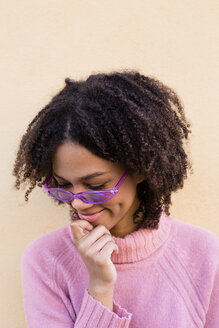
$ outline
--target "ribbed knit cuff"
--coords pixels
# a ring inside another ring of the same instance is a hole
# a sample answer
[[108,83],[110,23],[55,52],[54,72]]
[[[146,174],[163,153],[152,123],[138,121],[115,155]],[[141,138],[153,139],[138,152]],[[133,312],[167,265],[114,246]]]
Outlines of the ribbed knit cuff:
[[75,328],[92,328],[96,327],[101,328],[128,328],[131,320],[132,314],[128,312],[123,308],[119,305],[114,302],[113,307],[114,312],[111,312],[107,307],[103,306],[100,302],[96,300],[90,295],[86,289],[79,314],[75,323]]

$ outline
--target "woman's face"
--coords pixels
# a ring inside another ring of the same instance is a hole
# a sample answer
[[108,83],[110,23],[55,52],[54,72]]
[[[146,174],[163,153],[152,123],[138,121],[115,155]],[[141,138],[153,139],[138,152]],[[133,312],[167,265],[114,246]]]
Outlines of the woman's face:
[[[69,141],[58,146],[53,158],[53,174],[60,188],[76,193],[91,190],[110,190],[115,186],[125,171],[121,166],[96,156],[84,147],[78,144]],[[136,186],[141,180],[134,176],[128,174],[119,189],[119,191],[111,200],[98,204],[92,204],[86,203],[78,199],[74,199],[70,204],[80,218],[85,219],[86,215],[90,215],[99,212],[101,213],[96,215],[97,219],[91,223],[94,227],[100,224],[104,225],[111,233],[112,235],[122,237],[129,233],[136,230],[136,225],[133,224],[132,217],[139,205],[139,201],[137,197]],[[85,177],[89,175],[93,175],[93,177]]]

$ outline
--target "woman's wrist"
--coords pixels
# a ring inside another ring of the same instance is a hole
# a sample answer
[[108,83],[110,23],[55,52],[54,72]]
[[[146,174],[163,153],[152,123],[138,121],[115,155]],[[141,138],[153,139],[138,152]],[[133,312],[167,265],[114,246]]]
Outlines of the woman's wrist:
[[100,302],[101,302],[101,304],[109,309],[109,310],[113,312],[113,299],[114,285],[99,285],[90,283],[88,287],[88,293],[95,299]]

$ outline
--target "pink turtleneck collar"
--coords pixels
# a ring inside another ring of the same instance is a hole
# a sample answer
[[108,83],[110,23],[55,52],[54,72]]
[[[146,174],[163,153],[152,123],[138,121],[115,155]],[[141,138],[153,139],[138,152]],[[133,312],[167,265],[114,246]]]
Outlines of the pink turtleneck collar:
[[144,229],[142,228],[127,235],[123,238],[113,236],[114,241],[115,241],[119,248],[118,255],[114,252],[111,256],[112,262],[117,264],[137,262],[147,258],[161,246],[167,239],[169,235],[170,230],[172,221],[170,217],[165,214],[165,212],[162,212],[160,219],[159,225],[158,229]]

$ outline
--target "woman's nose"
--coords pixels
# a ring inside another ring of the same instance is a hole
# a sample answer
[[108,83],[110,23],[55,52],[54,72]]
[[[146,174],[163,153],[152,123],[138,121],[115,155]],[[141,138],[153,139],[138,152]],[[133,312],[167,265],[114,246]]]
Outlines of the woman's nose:
[[73,199],[71,202],[71,206],[77,211],[79,211],[87,209],[93,206],[94,205],[84,202],[81,200],[77,198]]

